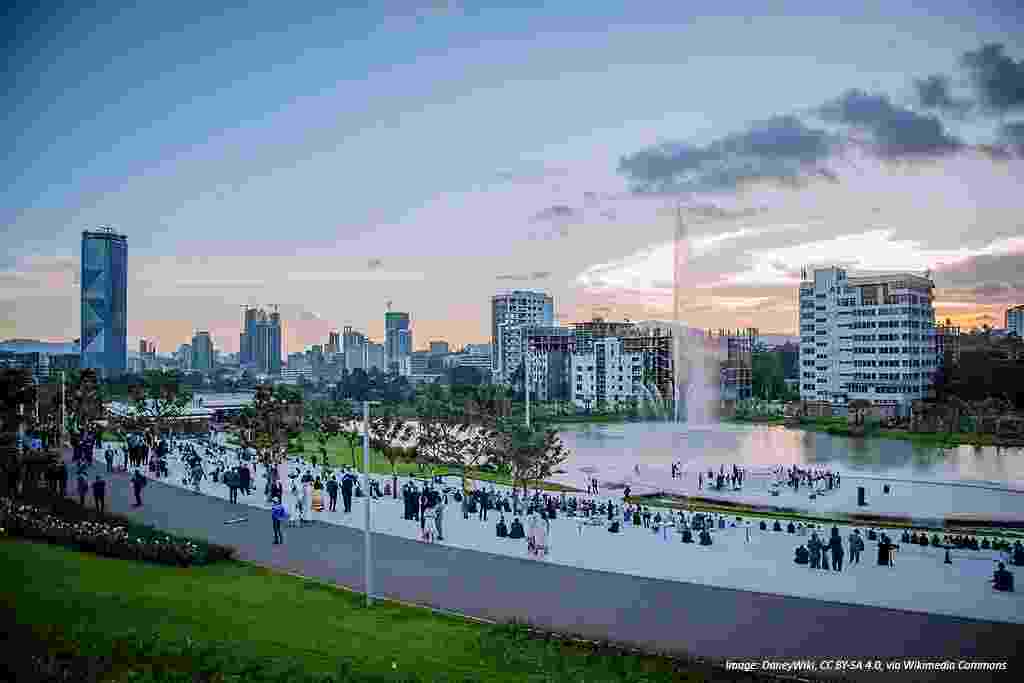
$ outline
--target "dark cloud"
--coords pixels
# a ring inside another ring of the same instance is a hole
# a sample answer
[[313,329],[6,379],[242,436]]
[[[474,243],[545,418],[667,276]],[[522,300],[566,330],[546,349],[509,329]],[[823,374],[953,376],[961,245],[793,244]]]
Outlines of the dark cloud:
[[590,191],[584,192],[584,204],[588,206],[597,206],[600,202],[599,198],[598,193]]
[[566,205],[554,205],[538,212],[531,217],[531,222],[546,222],[571,220],[579,217],[578,211]]
[[937,287],[957,289],[975,287],[981,282],[996,282],[1009,283],[1015,286],[1024,287],[1024,250],[1007,253],[974,256],[951,264],[940,264],[933,269],[933,275]]
[[[699,204],[683,207],[683,212],[700,220],[687,222],[698,225],[707,223],[739,220],[756,216],[767,210],[763,207],[750,207],[739,209],[726,209],[712,204]],[[674,215],[675,209],[669,211]]]
[[530,274],[530,279],[535,280],[542,280],[547,279],[553,274],[548,271],[536,271]]
[[730,135],[702,147],[681,143],[672,143],[655,146],[621,158],[618,167],[619,172],[627,177],[634,192],[646,194],[699,190],[733,190],[744,184],[769,179],[797,177],[828,156],[832,141],[827,131],[808,128],[796,117],[783,116],[752,124],[746,131]]
[[607,209],[601,212],[601,216],[610,221],[615,221],[617,218],[617,212],[613,209]]
[[1001,142],[1014,150],[1019,155],[1024,155],[1024,122],[1010,122],[1002,125],[999,130],[999,137]]
[[925,109],[938,111],[955,116],[962,116],[970,110],[972,105],[969,101],[953,97],[950,90],[952,80],[946,75],[933,75],[923,79],[914,79],[914,85],[917,96],[918,105]]
[[961,59],[961,64],[968,72],[970,81],[976,92],[981,105],[989,112],[1000,114],[1024,108],[1024,60],[1016,61],[1005,53],[1003,44],[987,44],[978,50],[966,52]]
[[870,94],[860,90],[851,90],[819,108],[818,114],[825,120],[863,129],[870,133],[875,151],[882,157],[893,159],[926,157],[944,154],[960,148],[962,143],[946,131],[941,121],[936,116],[919,114],[893,105],[888,96]]

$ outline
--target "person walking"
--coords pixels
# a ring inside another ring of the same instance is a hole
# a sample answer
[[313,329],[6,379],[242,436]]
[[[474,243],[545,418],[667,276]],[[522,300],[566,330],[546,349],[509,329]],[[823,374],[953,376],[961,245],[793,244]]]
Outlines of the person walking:
[[437,534],[437,541],[444,541],[443,530],[443,516],[445,507],[443,503],[439,503],[436,507],[435,512],[435,527]]
[[113,472],[114,468],[114,455],[112,449],[108,447],[105,451],[105,459],[108,473]]
[[273,544],[283,544],[282,522],[287,518],[287,513],[280,498],[275,498],[271,511],[274,539]]
[[133,505],[137,507],[142,505],[141,493],[147,482],[146,478],[142,475],[140,470],[136,469],[131,481],[134,495],[136,501]]
[[105,512],[105,491],[106,483],[98,473],[92,485],[92,491],[94,499],[94,504],[97,511],[101,513]]
[[240,484],[238,470],[229,470],[224,477],[224,481],[229,490],[229,502],[233,504],[237,504],[238,498],[238,490]]

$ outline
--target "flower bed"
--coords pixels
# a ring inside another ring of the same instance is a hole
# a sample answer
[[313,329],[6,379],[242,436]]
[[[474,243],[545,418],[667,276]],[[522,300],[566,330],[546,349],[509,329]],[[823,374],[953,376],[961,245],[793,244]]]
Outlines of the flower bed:
[[233,557],[234,549],[199,540],[175,536],[150,527],[131,523],[108,515],[95,515],[67,501],[53,509],[0,497],[0,517],[3,521],[2,533],[13,536],[45,541],[104,556],[145,561],[181,567],[206,564]]

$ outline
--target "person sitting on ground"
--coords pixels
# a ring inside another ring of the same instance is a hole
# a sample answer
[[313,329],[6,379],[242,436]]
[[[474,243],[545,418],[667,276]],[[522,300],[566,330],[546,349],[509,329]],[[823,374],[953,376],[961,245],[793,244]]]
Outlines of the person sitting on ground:
[[787,526],[787,532],[790,534],[795,534],[796,530],[794,523],[790,521]]
[[867,537],[869,541],[873,541],[878,540],[878,535],[875,529],[870,529],[869,528]]
[[992,581],[994,589],[998,591],[1010,592],[1014,592],[1014,587],[1013,574],[1006,569],[1004,562],[999,562],[998,567],[995,571]]
[[496,536],[499,538],[507,538],[509,534],[508,528],[505,521],[503,514],[496,525]]
[[767,526],[766,522],[762,520],[759,525],[760,529],[760,530],[765,531],[767,530]]
[[780,523],[777,519],[774,523],[773,527],[773,531],[776,532],[781,532],[782,528]]
[[915,545],[919,544],[919,537],[916,532],[912,533],[908,533],[908,531],[904,530],[901,538],[901,542]]
[[511,539],[520,539],[525,538],[525,529],[517,516],[512,523],[508,537]]
[[620,522],[617,520],[613,520],[608,527],[608,531],[611,533],[619,533],[621,529]]
[[794,562],[799,565],[807,565],[809,562],[809,552],[804,545],[801,545],[796,548]]
[[682,532],[681,538],[681,542],[687,544],[693,544],[694,540],[692,531],[688,528],[684,528]]
[[701,532],[700,536],[700,540],[699,544],[702,546],[708,546],[712,545],[712,539],[710,533],[706,529]]
[[1024,566],[1024,545],[1019,541],[1015,541],[1013,548],[1012,564],[1016,566]]

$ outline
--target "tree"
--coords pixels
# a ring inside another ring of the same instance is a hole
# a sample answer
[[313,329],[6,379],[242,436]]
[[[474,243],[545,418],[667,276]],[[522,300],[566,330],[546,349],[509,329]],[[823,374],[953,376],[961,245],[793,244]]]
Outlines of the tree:
[[122,415],[112,415],[113,421],[121,430],[140,433],[149,449],[155,447],[157,441],[171,422],[185,414],[192,400],[192,393],[182,388],[180,375],[155,370],[145,372],[140,381],[130,387],[131,401]]
[[775,400],[784,398],[788,393],[784,378],[783,360],[781,354],[773,351],[768,351],[752,354],[752,392],[754,397],[766,400]]
[[503,419],[498,437],[495,461],[511,473],[514,488],[521,484],[526,496],[529,481],[541,481],[550,476],[556,467],[568,458],[568,453],[561,441],[556,430],[536,426],[528,427],[524,424]]
[[317,443],[321,462],[324,467],[328,467],[327,448],[331,439],[339,435],[342,429],[341,420],[337,414],[338,410],[336,405],[326,401],[312,401],[308,413],[307,426],[312,430]]
[[369,425],[370,437],[370,445],[380,451],[392,466],[393,496],[397,499],[397,463],[416,454],[409,448],[409,444],[415,433],[413,426],[392,410],[386,408],[372,418]]
[[463,440],[469,425],[463,418],[463,413],[456,407],[442,385],[429,385],[427,390],[417,405],[418,422],[416,432],[416,448],[418,459],[422,464],[460,466],[460,451],[464,447]]
[[361,443],[363,436],[361,426],[361,418],[356,415],[353,405],[347,401],[343,401],[338,404],[339,434],[343,437],[350,449],[353,469],[358,469],[357,464],[357,450]]
[[104,410],[102,398],[95,370],[89,369],[84,369],[71,374],[69,385],[65,390],[68,403],[66,408],[69,434],[72,446],[76,448],[82,443],[87,434],[95,434],[100,420],[104,417]]
[[302,418],[301,414],[302,404],[289,392],[275,392],[274,388],[268,385],[257,386],[253,404],[245,408],[236,420],[237,432],[240,444],[246,449],[253,449],[256,453],[258,462],[269,469],[275,469],[283,486],[285,473],[281,470],[286,461],[288,447],[290,439],[301,432]]
[[[0,458],[9,477],[18,471],[20,464],[20,454],[18,444],[19,434],[26,423],[28,408],[34,401],[34,389],[31,376],[28,370],[5,368],[0,371],[0,444]],[[17,490],[11,490],[11,495],[15,494]]]

